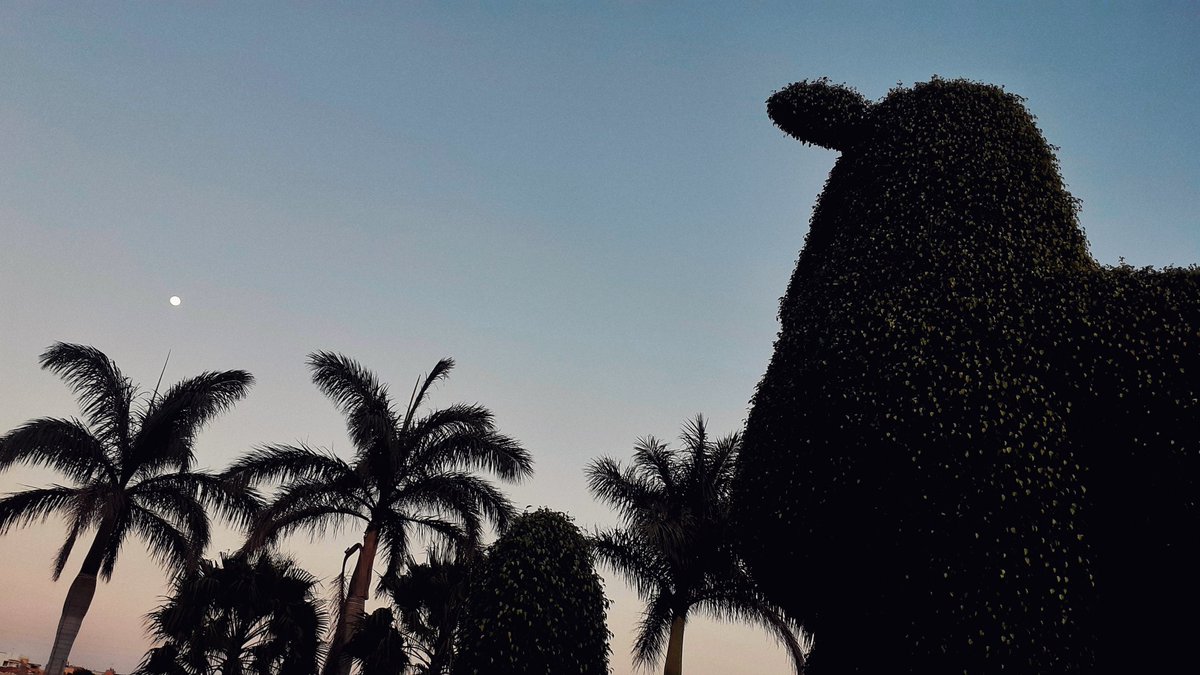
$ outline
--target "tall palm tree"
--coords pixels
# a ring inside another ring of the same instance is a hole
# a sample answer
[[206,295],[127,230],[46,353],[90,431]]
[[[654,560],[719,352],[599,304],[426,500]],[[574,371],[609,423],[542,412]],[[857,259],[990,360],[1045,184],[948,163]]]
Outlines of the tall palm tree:
[[304,446],[276,445],[257,448],[232,465],[225,473],[239,485],[255,485],[269,480],[283,483],[274,501],[260,513],[250,531],[247,547],[263,546],[301,529],[314,536],[357,519],[364,530],[361,549],[338,618],[324,672],[346,675],[352,662],[342,649],[363,614],[377,551],[382,546],[389,570],[399,569],[409,555],[412,536],[425,533],[463,544],[478,539],[485,519],[503,529],[514,512],[511,502],[494,486],[471,471],[486,468],[503,480],[516,481],[533,473],[530,456],[517,442],[495,431],[492,413],[477,405],[459,404],[417,415],[431,386],[447,376],[454,364],[450,359],[441,360],[415,388],[406,409],[396,410],[383,383],[354,360],[338,354],[318,351],[308,357],[314,383],[343,411],[355,454],[351,461]]
[[316,595],[317,579],[289,559],[266,551],[252,554],[222,555],[221,565],[205,559],[193,572],[176,576],[167,600],[147,616],[152,636],[164,643],[150,650],[135,675],[310,675],[317,670],[321,635],[327,618]]
[[89,346],[57,343],[41,355],[41,366],[61,376],[76,391],[86,423],[77,419],[38,418],[0,437],[0,472],[17,464],[43,465],[57,470],[74,483],[12,493],[0,500],[0,534],[59,513],[67,516],[68,534],[53,563],[53,578],[57,581],[78,538],[93,528],[97,532],[69,589],[46,668],[47,675],[60,675],[95,591],[97,577],[110,580],[122,543],[133,533],[143,539],[156,560],[174,571],[197,563],[210,538],[210,527],[205,505],[217,508],[222,515],[243,523],[260,504],[252,492],[232,490],[215,474],[192,470],[195,435],[207,422],[245,395],[254,378],[242,370],[208,372],[176,384],[162,394],[144,395],[101,351]]
[[714,441],[709,439],[702,416],[684,426],[682,451],[673,450],[651,436],[636,443],[632,465],[625,468],[609,457],[594,461],[585,469],[592,494],[617,509],[624,527],[597,533],[592,539],[598,559],[626,578],[646,604],[633,649],[636,662],[647,666],[658,660],[666,647],[664,675],[679,675],[682,671],[683,637],[688,614],[695,609],[722,620],[750,621],[768,628],[787,649],[797,673],[801,673],[809,643],[800,626],[767,601],[757,589],[732,544],[730,486],[742,437],[736,433]]

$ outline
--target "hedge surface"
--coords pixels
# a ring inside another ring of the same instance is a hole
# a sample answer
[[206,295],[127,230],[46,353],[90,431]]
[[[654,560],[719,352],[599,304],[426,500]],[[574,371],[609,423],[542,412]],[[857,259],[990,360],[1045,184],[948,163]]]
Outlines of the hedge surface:
[[508,530],[491,547],[470,585],[460,639],[461,656],[455,667],[455,674],[503,675],[508,674],[549,675],[565,674],[600,675],[608,674],[609,634],[605,621],[608,602],[604,595],[601,577],[596,573],[588,540],[565,514],[543,509],[516,517]]
[[851,89],[821,80],[790,85],[767,102],[772,120],[796,139],[842,152],[819,199],[779,315],[781,325],[771,362],[752,402],[735,491],[745,552],[754,573],[774,600],[803,619],[816,638],[811,672],[1062,673],[1146,665],[1184,657],[1200,600],[1197,487],[1200,445],[1200,270],[1103,267],[1092,259],[1053,153],[1018,95],[972,81],[932,79],[870,103]]

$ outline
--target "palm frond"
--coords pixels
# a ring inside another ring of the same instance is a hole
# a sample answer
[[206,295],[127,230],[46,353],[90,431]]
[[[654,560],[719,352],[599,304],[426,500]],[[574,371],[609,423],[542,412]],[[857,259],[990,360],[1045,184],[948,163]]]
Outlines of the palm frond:
[[140,483],[129,490],[129,495],[134,504],[169,523],[188,540],[206,545],[211,535],[211,529],[207,512],[197,497],[200,490],[199,481],[193,474],[166,474]]
[[295,505],[287,509],[272,509],[272,505],[262,512],[250,532],[242,549],[252,551],[265,547],[297,531],[307,531],[311,540],[330,534],[337,534],[348,519],[358,519],[366,521],[366,517],[356,510],[345,506],[324,504],[305,506]]
[[632,649],[635,664],[640,667],[648,668],[661,657],[666,648],[673,616],[672,597],[666,593],[658,593],[649,598],[647,605],[637,625],[636,635]]
[[662,484],[664,494],[670,495],[677,492],[677,484],[680,477],[676,475],[677,471],[675,452],[653,436],[638,439],[634,449],[633,465],[644,478]]
[[493,431],[481,433],[466,429],[455,431],[433,442],[421,451],[416,465],[434,468],[456,469],[465,468],[487,470],[504,481],[517,482],[532,475],[533,471],[531,454],[515,440]]
[[739,454],[742,442],[741,433],[735,432],[719,439],[714,443],[708,458],[708,468],[707,473],[711,476],[711,480],[715,485],[726,486],[730,485],[735,471],[736,461]]
[[401,427],[406,430],[411,427],[416,412],[421,406],[430,387],[437,382],[447,377],[455,364],[453,358],[443,358],[437,362],[426,377],[409,404]]
[[346,413],[346,425],[348,434],[356,451],[357,458],[375,462],[391,462],[392,458],[389,445],[395,434],[394,412],[381,406],[373,407],[360,407]]
[[0,535],[6,534],[13,527],[23,527],[38,522],[42,522],[54,513],[68,511],[79,494],[79,490],[59,485],[55,485],[47,488],[33,489],[11,494],[0,500]]
[[153,648],[147,652],[142,661],[134,671],[132,675],[197,675],[195,670],[188,670],[181,663],[179,651],[176,645],[169,643],[159,647]]
[[459,548],[467,548],[477,545],[479,522],[469,523],[465,525],[441,518],[424,516],[405,517],[405,521],[428,535],[435,535],[452,546]]
[[661,485],[637,472],[633,467],[622,469],[620,463],[610,458],[605,457],[593,461],[585,470],[589,490],[596,498],[616,508],[626,522],[636,519],[640,514],[660,509],[667,497]]
[[98,524],[101,509],[97,508],[97,502],[100,495],[95,488],[83,488],[76,491],[76,497],[71,501],[69,518],[70,524],[67,537],[56,555],[52,570],[52,580],[57,581],[60,577],[66,565],[68,559],[79,536],[91,527]]
[[58,581],[79,536],[84,531],[82,525],[78,519],[73,519],[66,538],[56,554],[52,569],[52,581]]
[[251,486],[270,481],[275,482],[312,481],[331,482],[342,481],[354,473],[353,468],[343,460],[331,454],[302,444],[298,446],[282,445],[269,445],[255,448],[230,465],[221,475],[238,485]]
[[[139,536],[147,545],[152,559],[169,570],[187,570],[200,562],[200,557],[208,543],[209,537],[206,518],[203,519],[203,530],[199,529],[196,522],[188,522],[186,535],[179,527],[145,507],[134,505],[128,510],[128,529]],[[116,547],[114,547],[111,563],[106,556],[104,578],[111,578],[112,570],[116,556]]]
[[233,483],[216,474],[204,471],[194,471],[163,474],[142,480],[129,493],[136,496],[148,490],[161,493],[166,499],[193,499],[206,508],[214,511],[225,520],[237,526],[246,527],[264,506],[264,501],[257,491]]
[[478,405],[458,403],[432,411],[412,424],[408,432],[413,438],[435,440],[442,438],[453,433],[469,432],[485,433],[494,430],[494,415],[488,409]]
[[110,581],[121,549],[130,531],[134,529],[129,508],[123,505],[114,505],[110,503],[102,505],[106,512],[100,519],[101,520],[93,547],[98,547],[102,557],[100,562],[99,575],[104,581]]
[[409,554],[410,546],[409,528],[410,524],[407,519],[395,513],[385,512],[378,524],[380,533],[379,540],[387,570],[382,576],[381,581],[377,586],[375,591],[377,595],[384,593],[384,587],[382,579],[395,574],[412,560]]
[[671,591],[674,582],[671,571],[660,553],[641,539],[621,530],[608,530],[594,533],[589,539],[597,560],[625,578],[642,599],[646,600]]
[[687,489],[694,489],[697,484],[704,481],[703,477],[707,471],[709,460],[708,456],[711,444],[708,438],[705,422],[702,415],[698,414],[695,418],[685,423],[680,436],[685,457],[682,463],[682,472],[686,478]]
[[145,475],[168,467],[183,471],[190,469],[194,437],[213,417],[226,410],[246,395],[255,378],[241,369],[217,372],[206,372],[173,385],[164,394],[150,402],[138,416],[139,423],[137,432],[131,444],[126,470],[132,474]]
[[58,342],[47,349],[40,357],[41,366],[60,376],[72,387],[79,399],[82,412],[89,422],[95,435],[115,447],[125,446],[129,438],[130,405],[136,393],[136,389],[130,380],[123,375],[113,361],[95,347]]
[[105,452],[103,444],[78,420],[53,418],[39,418],[28,422],[0,438],[0,472],[18,463],[32,466],[43,465],[58,471],[78,484],[88,483],[100,475],[112,483],[117,481],[117,469]]
[[706,426],[703,415],[698,414],[695,418],[686,422],[681,432],[680,439],[683,442],[685,450],[691,451],[694,454],[698,450],[707,448],[709,444]]
[[701,591],[694,600],[694,606],[711,617],[721,621],[750,623],[766,628],[788,653],[796,675],[802,675],[806,659],[811,647],[811,635],[805,632],[799,622],[790,618],[779,608],[771,603],[751,585],[747,576],[740,579],[729,579]]
[[450,515],[464,521],[469,533],[477,533],[480,516],[488,519],[500,530],[506,529],[515,512],[515,508],[503,492],[486,480],[465,472],[445,472],[415,479],[397,492],[395,504],[429,509],[440,515]]
[[342,355],[323,351],[310,354],[308,360],[313,382],[348,417],[349,431],[357,447],[361,450],[370,446],[373,440],[378,440],[382,428],[395,428],[397,422],[390,400],[387,386],[379,382],[375,375],[356,361]]
[[367,492],[361,482],[362,477],[353,472],[334,481],[325,481],[312,479],[294,481],[283,486],[276,495],[274,500],[260,511],[257,521],[261,521],[296,508],[324,505],[333,508],[351,510],[366,519],[375,509],[374,495]]

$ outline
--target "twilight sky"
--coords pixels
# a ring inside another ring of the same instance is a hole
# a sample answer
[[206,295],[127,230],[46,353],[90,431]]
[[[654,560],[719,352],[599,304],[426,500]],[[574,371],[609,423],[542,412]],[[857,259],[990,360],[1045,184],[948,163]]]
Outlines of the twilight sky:
[[[1193,3],[930,3],[683,3],[626,1],[583,3],[131,3],[0,3],[0,434],[34,417],[79,414],[67,386],[37,366],[37,356],[56,340],[94,344],[144,387],[152,387],[169,349],[168,383],[206,370],[245,368],[259,379],[248,398],[200,435],[198,460],[217,470],[257,443],[302,441],[344,453],[350,450],[338,412],[309,382],[303,359],[313,349],[340,351],[363,362],[402,393],[443,355],[460,364],[430,403],[480,402],[535,455],[536,476],[509,491],[516,503],[566,510],[585,528],[615,522],[586,492],[582,467],[602,454],[627,459],[638,436],[676,437],[683,421],[701,411],[720,435],[738,428],[771,352],[777,308],[834,153],[799,145],[772,127],[764,112],[767,95],[793,81],[824,76],[856,86],[871,99],[934,74],[993,82],[1024,96],[1058,155],[1097,259],[1158,266],[1200,263],[1200,7]],[[45,660],[66,589],[80,562],[73,558],[58,585],[49,581],[50,562],[65,532],[52,521],[0,537],[0,651]],[[141,619],[163,593],[165,577],[131,539],[109,584],[100,586],[73,653],[76,664],[129,672],[147,647]],[[693,675],[790,673],[783,651],[756,629],[696,618],[686,634],[685,669]],[[640,605],[620,579],[608,575],[614,673],[633,673],[629,649]],[[294,538],[289,548],[317,576],[332,578],[356,533],[347,531],[314,544]],[[58,480],[51,472],[18,469],[0,475],[0,494]],[[209,553],[238,546],[236,534],[225,532]]]

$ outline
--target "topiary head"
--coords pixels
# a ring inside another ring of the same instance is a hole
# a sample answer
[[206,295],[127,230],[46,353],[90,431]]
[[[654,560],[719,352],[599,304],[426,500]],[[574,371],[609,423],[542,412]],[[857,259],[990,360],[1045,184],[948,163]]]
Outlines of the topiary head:
[[797,82],[774,94],[768,101],[768,114],[777,126],[800,141],[842,152],[813,218],[807,250],[826,258],[838,252],[851,256],[855,264],[890,265],[963,266],[968,260],[972,269],[987,275],[1002,267],[1011,272],[1091,265],[1085,241],[1076,221],[1076,203],[1062,183],[1056,158],[1020,97],[994,86],[963,80],[936,79],[907,88],[897,87],[877,103],[869,102],[853,88],[823,80]]
[[839,151],[847,149],[861,134],[866,114],[871,104],[857,91],[847,86],[832,84],[826,77],[811,82],[806,80],[792,84],[771,96],[767,103],[769,116],[778,127],[801,142]]

